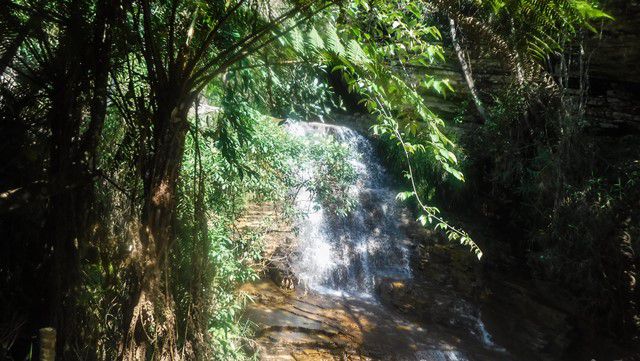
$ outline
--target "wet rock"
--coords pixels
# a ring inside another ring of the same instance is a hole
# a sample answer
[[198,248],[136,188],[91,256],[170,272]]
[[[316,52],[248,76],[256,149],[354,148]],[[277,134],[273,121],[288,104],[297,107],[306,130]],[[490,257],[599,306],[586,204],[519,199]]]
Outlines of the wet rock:
[[272,281],[278,286],[284,289],[289,290],[294,290],[298,282],[298,281],[294,273],[293,273],[288,265],[282,262],[274,261],[273,260],[268,262],[267,267],[267,274]]
[[[386,361],[425,360],[491,361],[510,360],[505,354],[478,347],[475,341],[461,338],[454,334],[430,327],[425,327],[407,319],[371,300],[344,295],[321,294],[311,291],[307,293],[295,292],[284,292],[270,282],[263,281],[243,286],[242,291],[251,295],[256,302],[248,305],[244,315],[255,325],[255,349],[262,360],[382,360]],[[431,358],[435,355],[441,358]]]
[[433,323],[471,335],[487,347],[495,349],[508,349],[517,360],[557,360],[563,358],[572,340],[573,331],[568,314],[546,304],[532,291],[535,287],[506,283],[507,275],[501,275],[497,281],[487,279],[480,263],[465,249],[455,244],[444,243],[432,234],[415,229],[412,233],[415,243],[419,244],[414,261],[414,278],[410,280],[383,279],[376,290],[381,302],[423,323]]
[[480,342],[483,333],[479,329],[479,310],[469,302],[461,298],[451,289],[438,289],[429,284],[398,280],[385,280],[378,288],[378,295],[382,303],[423,322],[433,323],[459,330],[477,337]]
[[418,301],[414,295],[413,285],[406,280],[395,280],[385,279],[380,282],[377,288],[377,294],[380,300],[385,304],[390,305],[396,309],[404,313],[408,313],[415,312],[416,307],[419,307],[428,301],[422,300]]
[[535,354],[537,360],[554,360],[563,359],[571,343],[574,330],[567,313],[547,305],[540,301],[524,287],[514,284],[505,283],[493,286],[493,292],[486,301],[482,310],[484,318],[495,339],[505,346],[518,351],[522,355]]

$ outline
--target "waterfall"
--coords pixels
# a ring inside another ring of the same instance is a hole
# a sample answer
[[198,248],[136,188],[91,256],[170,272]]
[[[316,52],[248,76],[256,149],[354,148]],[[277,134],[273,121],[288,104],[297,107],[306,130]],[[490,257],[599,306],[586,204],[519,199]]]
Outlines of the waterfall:
[[[349,150],[348,162],[353,166],[357,174],[357,180],[349,192],[357,200],[355,208],[345,217],[333,215],[306,189],[301,189],[297,194],[295,206],[307,216],[298,222],[298,240],[291,267],[302,286],[321,292],[335,292],[372,297],[378,280],[385,277],[410,278],[408,239],[400,227],[403,211],[396,199],[396,193],[390,186],[391,182],[375,152],[373,145],[369,140],[354,130],[345,127],[320,123],[295,122],[287,125],[288,131],[296,136],[305,137],[328,136],[347,146]],[[316,171],[313,164],[302,164],[299,170],[300,181],[304,182],[323,175]]]

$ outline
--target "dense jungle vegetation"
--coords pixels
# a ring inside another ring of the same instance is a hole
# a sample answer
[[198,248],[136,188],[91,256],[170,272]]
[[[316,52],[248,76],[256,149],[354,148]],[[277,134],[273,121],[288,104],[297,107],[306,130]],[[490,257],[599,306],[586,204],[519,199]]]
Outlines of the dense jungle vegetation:
[[[345,190],[354,172],[343,160],[346,149],[331,141],[308,142],[281,129],[284,119],[332,121],[334,114],[361,113],[404,192],[398,195],[412,206],[420,222],[467,246],[487,268],[520,275],[568,305],[584,341],[607,338],[632,354],[640,341],[640,292],[637,286],[640,245],[639,127],[601,133],[587,109],[599,85],[590,83],[590,61],[608,26],[616,23],[616,1],[580,0],[329,0],[1,0],[0,15],[0,360],[38,360],[38,329],[52,326],[56,331],[55,352],[58,360],[234,360],[252,357],[245,346],[252,335],[239,315],[246,300],[236,290],[241,284],[257,279],[263,260],[261,234],[242,232],[234,224],[249,203],[277,203],[288,215],[292,188],[307,187],[333,205],[336,212],[348,213],[352,201]],[[298,184],[293,174],[301,158],[317,161],[328,176],[317,184]],[[498,228],[503,237],[477,240],[459,219],[466,218]],[[455,83],[435,70],[452,63],[465,81]],[[500,73],[500,82],[482,82],[482,69],[490,67]],[[438,111],[433,99],[455,102],[455,110],[448,114]]]

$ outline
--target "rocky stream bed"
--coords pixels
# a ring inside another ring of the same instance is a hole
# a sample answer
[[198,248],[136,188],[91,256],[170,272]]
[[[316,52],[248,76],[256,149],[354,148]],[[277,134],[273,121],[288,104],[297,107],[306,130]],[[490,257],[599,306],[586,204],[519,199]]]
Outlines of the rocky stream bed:
[[[572,328],[565,312],[547,304],[514,276],[503,274],[493,277],[500,270],[487,270],[467,248],[448,241],[414,221],[414,217],[395,199],[395,192],[369,140],[349,128],[332,125],[307,123],[292,126],[291,131],[302,136],[329,135],[349,146],[354,157],[350,160],[358,173],[358,180],[352,191],[359,203],[347,218],[335,218],[307,192],[301,191],[296,206],[308,215],[296,224],[281,224],[271,221],[272,228],[266,230],[267,266],[262,280],[241,289],[254,300],[246,307],[245,318],[254,325],[255,337],[249,344],[262,360],[398,360],[453,361],[516,360],[531,361],[564,359],[572,337]],[[274,210],[267,205],[255,205],[241,222],[243,227],[255,228],[267,219],[273,219]],[[319,176],[312,165],[301,165],[301,177],[311,178]]]

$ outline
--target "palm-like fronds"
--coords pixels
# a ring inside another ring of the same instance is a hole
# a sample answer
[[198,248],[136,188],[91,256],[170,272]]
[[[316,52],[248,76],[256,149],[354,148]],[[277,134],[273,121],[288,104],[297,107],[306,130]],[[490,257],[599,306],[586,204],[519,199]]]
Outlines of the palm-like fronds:
[[596,7],[595,2],[584,0],[512,0],[508,1],[500,0],[492,0],[491,3],[501,2],[502,6],[491,5],[491,9],[498,9],[492,12],[494,24],[506,34],[510,34],[515,46],[522,50],[526,50],[530,55],[537,59],[544,59],[548,54],[562,49],[563,40],[575,34],[579,29],[584,28],[595,31],[591,21],[611,17]]
[[594,0],[471,0],[461,2],[457,0],[431,0],[431,4],[436,10],[444,13],[456,21],[469,41],[487,43],[489,51],[497,55],[512,71],[525,80],[550,81],[540,64],[553,54],[561,52],[567,40],[573,37],[581,29],[596,31],[592,23],[597,20],[612,19],[608,14],[598,8],[598,2]]

